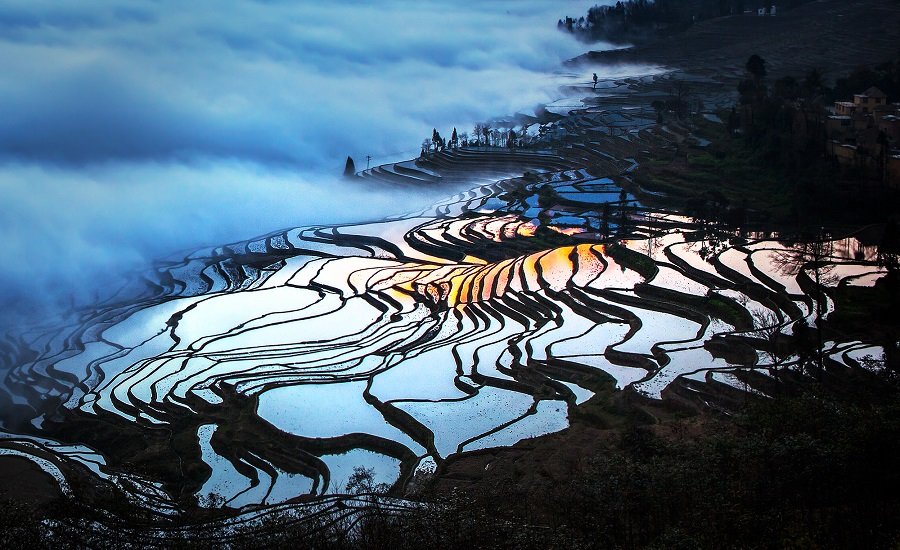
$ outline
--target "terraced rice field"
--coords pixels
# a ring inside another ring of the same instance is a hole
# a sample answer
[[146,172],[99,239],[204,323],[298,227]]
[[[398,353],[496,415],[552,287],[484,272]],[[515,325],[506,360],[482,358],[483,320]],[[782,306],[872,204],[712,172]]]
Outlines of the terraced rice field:
[[[359,184],[394,186],[440,185],[461,191],[420,210],[370,223],[288,228],[252,240],[199,250],[160,264],[140,288],[121,289],[91,310],[75,312],[65,321],[5,335],[0,353],[10,372],[0,390],[7,429],[0,432],[0,454],[27,458],[56,480],[63,494],[111,484],[152,514],[174,515],[195,503],[236,509],[235,524],[288,508],[343,517],[366,507],[366,498],[342,496],[355,467],[365,467],[396,496],[458,454],[508,445],[568,428],[571,412],[594,397],[589,380],[603,379],[647,402],[671,399],[711,406],[717,392],[764,394],[778,379],[772,374],[798,360],[771,353],[772,333],[791,334],[798,323],[812,326],[834,306],[829,296],[838,285],[873,285],[883,274],[876,261],[877,250],[851,237],[816,244],[784,242],[775,235],[725,227],[646,205],[621,189],[642,150],[665,145],[680,128],[656,128],[648,112],[625,109],[632,96],[612,94],[605,104],[589,105],[550,125],[545,142],[527,151],[488,149],[451,150],[417,160],[377,167],[360,174]],[[862,369],[882,351],[870,341],[825,342],[826,361],[832,368]],[[635,79],[603,87],[639,93],[646,83]],[[405,500],[387,500],[390,506],[407,507]]]
[[[0,453],[32,457],[68,491],[67,477],[89,475],[119,486],[144,506],[163,512],[176,511],[185,495],[219,495],[229,507],[269,506],[342,492],[355,466],[373,468],[376,480],[400,494],[417,472],[434,471],[449,455],[509,444],[567,428],[569,413],[594,394],[580,383],[587,374],[606,373],[619,388],[655,401],[688,390],[701,399],[708,387],[725,384],[739,391],[762,391],[773,367],[759,319],[768,319],[787,334],[798,320],[815,326],[817,308],[829,310],[828,289],[841,284],[872,284],[883,273],[874,263],[876,251],[851,238],[830,244],[824,263],[814,264],[803,247],[727,229],[711,229],[680,215],[643,207],[615,183],[630,161],[611,157],[612,177],[595,177],[583,169],[556,169],[573,161],[551,153],[484,153],[478,167],[515,160],[542,171],[529,177],[487,181],[422,211],[362,225],[301,227],[194,253],[160,267],[140,297],[114,298],[92,311],[80,312],[69,325],[33,330],[6,347],[8,362],[19,361],[3,390],[4,410],[14,409],[22,419],[18,432],[2,434]],[[828,360],[849,369],[880,350],[865,342],[828,342]],[[562,198],[556,206],[539,208],[534,196],[547,185]],[[471,152],[444,155],[445,172],[461,178],[456,157],[478,157]],[[812,268],[828,270],[828,283],[817,289]],[[560,154],[590,155],[588,147],[559,149]],[[719,353],[724,342],[743,353]],[[558,235],[558,245],[548,247],[546,235]],[[604,207],[612,219],[600,220]]]

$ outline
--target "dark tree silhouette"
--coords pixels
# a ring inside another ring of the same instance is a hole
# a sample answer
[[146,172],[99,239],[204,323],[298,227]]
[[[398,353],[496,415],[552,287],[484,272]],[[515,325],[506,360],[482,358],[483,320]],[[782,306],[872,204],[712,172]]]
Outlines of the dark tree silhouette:
[[900,270],[900,231],[895,221],[890,221],[885,227],[881,241],[878,248],[877,257],[879,266],[884,267],[894,274]]
[[785,76],[775,81],[773,89],[773,94],[779,99],[787,101],[794,100],[800,97],[802,90],[800,85],[793,76]]
[[604,203],[600,217],[600,232],[606,237],[608,237],[610,233],[610,229],[611,207],[609,202]]
[[688,99],[690,96],[690,87],[688,83],[683,80],[675,80],[670,89],[671,94],[668,100],[671,110],[674,111],[679,119],[685,117],[689,111],[689,104]]
[[813,68],[808,72],[803,81],[802,86],[803,95],[808,99],[812,99],[822,94],[826,89],[823,74],[819,69]]
[[781,273],[794,277],[803,270],[810,274],[815,286],[815,334],[817,343],[814,355],[815,364],[820,374],[824,365],[824,341],[822,329],[822,323],[826,315],[827,294],[824,290],[826,286],[834,286],[838,280],[837,276],[832,273],[835,267],[832,258],[834,250],[834,242],[830,235],[823,229],[816,235],[808,235],[802,240],[772,255],[772,263]]
[[751,74],[757,87],[766,76],[765,60],[756,54],[752,54],[745,65],[747,71]]
[[390,487],[386,484],[376,482],[375,477],[374,468],[366,468],[362,466],[356,466],[346,484],[345,489],[347,493],[357,495],[367,495],[382,494],[387,492]]
[[435,129],[433,129],[432,137],[431,139],[435,151],[442,150],[445,146],[445,140],[440,136],[439,132]]
[[663,112],[665,111],[666,105],[664,101],[660,100],[654,100],[651,104],[652,108],[656,111],[656,123],[663,123]]
[[473,129],[473,137],[476,145],[481,145],[481,140],[482,136],[487,134],[486,133],[490,130],[485,127],[484,123],[476,123]]
[[356,173],[356,169],[355,164],[352,157],[348,156],[346,161],[344,170],[343,175],[346,177],[353,177]]

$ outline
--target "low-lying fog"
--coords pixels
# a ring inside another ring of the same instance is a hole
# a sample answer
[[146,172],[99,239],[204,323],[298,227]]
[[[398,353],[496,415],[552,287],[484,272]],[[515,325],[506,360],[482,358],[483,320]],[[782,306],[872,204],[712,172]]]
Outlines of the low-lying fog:
[[4,254],[0,307],[5,312],[41,312],[37,306],[84,301],[109,274],[120,274],[177,249],[244,239],[282,227],[375,218],[430,199],[422,195],[395,197],[338,181],[348,153],[364,168],[366,154],[381,159],[415,156],[433,126],[447,135],[453,126],[470,131],[472,123],[558,99],[560,61],[582,53],[585,46],[556,30],[555,20],[564,15],[584,13],[595,1],[496,0],[492,1],[391,0],[375,2],[197,1],[59,3],[51,0],[21,0],[0,5],[0,200],[0,233]]

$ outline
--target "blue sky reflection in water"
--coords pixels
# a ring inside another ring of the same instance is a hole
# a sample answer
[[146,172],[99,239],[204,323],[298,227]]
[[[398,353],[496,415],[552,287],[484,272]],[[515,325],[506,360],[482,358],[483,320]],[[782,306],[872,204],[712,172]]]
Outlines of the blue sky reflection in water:
[[555,29],[556,17],[585,10],[589,2],[496,1],[488,2],[389,1],[372,3],[268,2],[85,2],[74,4],[28,0],[0,6],[0,69],[6,77],[0,87],[0,233],[4,246],[2,310],[36,312],[35,304],[85,302],[102,282],[176,249],[243,239],[286,226],[374,218],[427,198],[389,196],[349,186],[336,180],[348,153],[364,164],[367,153],[378,159],[411,157],[432,126],[446,129],[529,108],[557,98],[559,61],[581,53],[583,46]]

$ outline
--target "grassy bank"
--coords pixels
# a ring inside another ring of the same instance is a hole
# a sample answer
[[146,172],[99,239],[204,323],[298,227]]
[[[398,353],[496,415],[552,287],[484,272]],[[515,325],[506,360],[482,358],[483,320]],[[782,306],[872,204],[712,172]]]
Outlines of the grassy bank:
[[[758,159],[729,134],[724,124],[712,122],[697,116],[692,121],[695,136],[709,141],[708,146],[702,147],[696,142],[677,144],[673,148],[653,151],[652,158],[643,159],[634,175],[634,181],[646,190],[665,193],[674,198],[681,208],[701,216],[722,208],[730,209],[745,208],[752,217],[760,221],[789,220],[793,198],[784,184],[785,174]],[[667,206],[672,206],[670,200],[664,199]],[[642,197],[652,203],[653,197]]]

